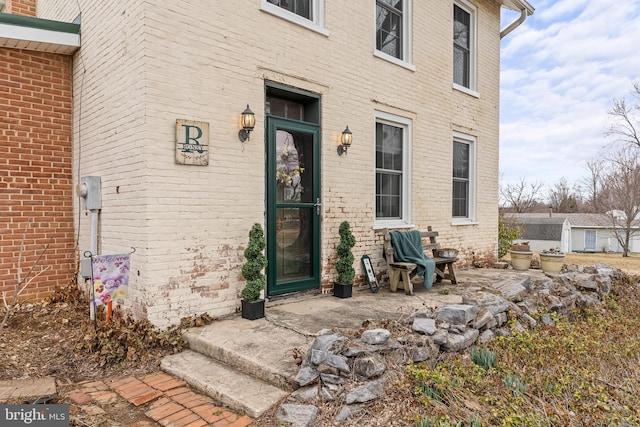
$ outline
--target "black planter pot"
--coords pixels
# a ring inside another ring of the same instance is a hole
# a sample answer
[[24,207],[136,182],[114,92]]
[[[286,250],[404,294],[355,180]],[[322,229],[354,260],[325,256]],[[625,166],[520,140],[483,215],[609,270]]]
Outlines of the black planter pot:
[[333,294],[335,297],[342,298],[350,298],[352,295],[352,284],[344,284],[336,282],[334,282],[334,290]]
[[250,320],[254,320],[262,318],[265,316],[265,300],[260,300],[252,302],[241,300],[241,304],[242,310],[241,314],[243,318]]

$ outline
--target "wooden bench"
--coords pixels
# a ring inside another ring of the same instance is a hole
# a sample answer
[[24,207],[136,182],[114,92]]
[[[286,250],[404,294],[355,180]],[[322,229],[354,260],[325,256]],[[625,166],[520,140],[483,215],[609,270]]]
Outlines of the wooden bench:
[[[406,294],[413,295],[413,286],[410,279],[415,276],[417,267],[416,263],[402,262],[395,261],[394,256],[394,250],[389,232],[393,230],[384,229],[384,252],[388,267],[388,273],[390,281],[390,290],[396,293],[401,281]],[[436,256],[437,251],[441,248],[439,243],[436,242],[438,231],[433,231],[431,226],[428,226],[428,231],[420,233],[423,240],[423,250],[434,260],[435,264],[436,283],[440,283],[443,279],[450,280],[452,284],[457,284],[453,263],[457,262],[457,258],[445,258]]]

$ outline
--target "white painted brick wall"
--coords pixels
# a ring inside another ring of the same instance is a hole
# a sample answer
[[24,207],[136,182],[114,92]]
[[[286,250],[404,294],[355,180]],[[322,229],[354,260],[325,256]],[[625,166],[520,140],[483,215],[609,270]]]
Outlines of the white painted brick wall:
[[[234,312],[239,305],[240,271],[251,224],[264,221],[264,83],[267,79],[318,93],[322,96],[322,179],[323,207],[322,282],[331,284],[338,224],[348,218],[356,235],[357,274],[361,274],[360,255],[370,254],[377,273],[384,272],[380,235],[374,231],[374,111],[381,111],[410,118],[413,126],[412,222],[421,229],[433,224],[444,245],[458,247],[468,256],[471,251],[495,251],[497,232],[499,42],[499,6],[493,0],[479,0],[478,99],[452,89],[452,2],[439,0],[413,1],[413,72],[374,56],[374,9],[370,2],[326,2],[325,25],[331,34],[327,37],[261,11],[259,1],[246,2],[241,9],[236,2],[185,1],[158,3],[138,0],[123,2],[82,0],[82,48],[75,58],[75,161],[81,175],[101,175],[103,182],[103,207],[100,232],[101,252],[112,253],[137,248],[132,260],[131,295],[127,304],[137,316],[144,316],[163,327],[185,316],[205,312],[217,317]],[[467,226],[451,225],[451,184],[452,138],[454,129],[476,135],[478,142],[478,225]],[[205,121],[210,123],[210,163],[205,167],[175,165],[174,160],[175,119]],[[71,20],[77,14],[77,0],[40,0],[38,6],[43,17]],[[242,144],[237,138],[239,114],[249,102],[258,122],[249,142]],[[336,155],[340,133],[348,123],[355,140],[346,157]],[[81,250],[88,247],[89,218],[81,217]]]

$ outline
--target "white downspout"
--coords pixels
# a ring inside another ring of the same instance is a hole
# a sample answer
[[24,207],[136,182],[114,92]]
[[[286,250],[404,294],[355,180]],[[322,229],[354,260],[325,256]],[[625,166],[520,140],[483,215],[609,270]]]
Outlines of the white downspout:
[[519,18],[504,29],[500,34],[500,39],[504,38],[507,35],[515,29],[525,21],[528,14],[527,10],[523,8],[521,11],[521,14]]

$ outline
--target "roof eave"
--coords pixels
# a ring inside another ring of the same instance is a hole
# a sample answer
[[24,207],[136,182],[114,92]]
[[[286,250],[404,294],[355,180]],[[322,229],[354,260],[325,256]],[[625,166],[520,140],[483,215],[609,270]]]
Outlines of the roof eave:
[[500,3],[505,7],[512,10],[520,12],[524,10],[527,10],[527,15],[531,16],[535,12],[535,8],[529,3],[525,0],[500,0]]
[[12,48],[71,55],[80,47],[80,24],[67,23],[4,13],[0,13],[0,47]]

